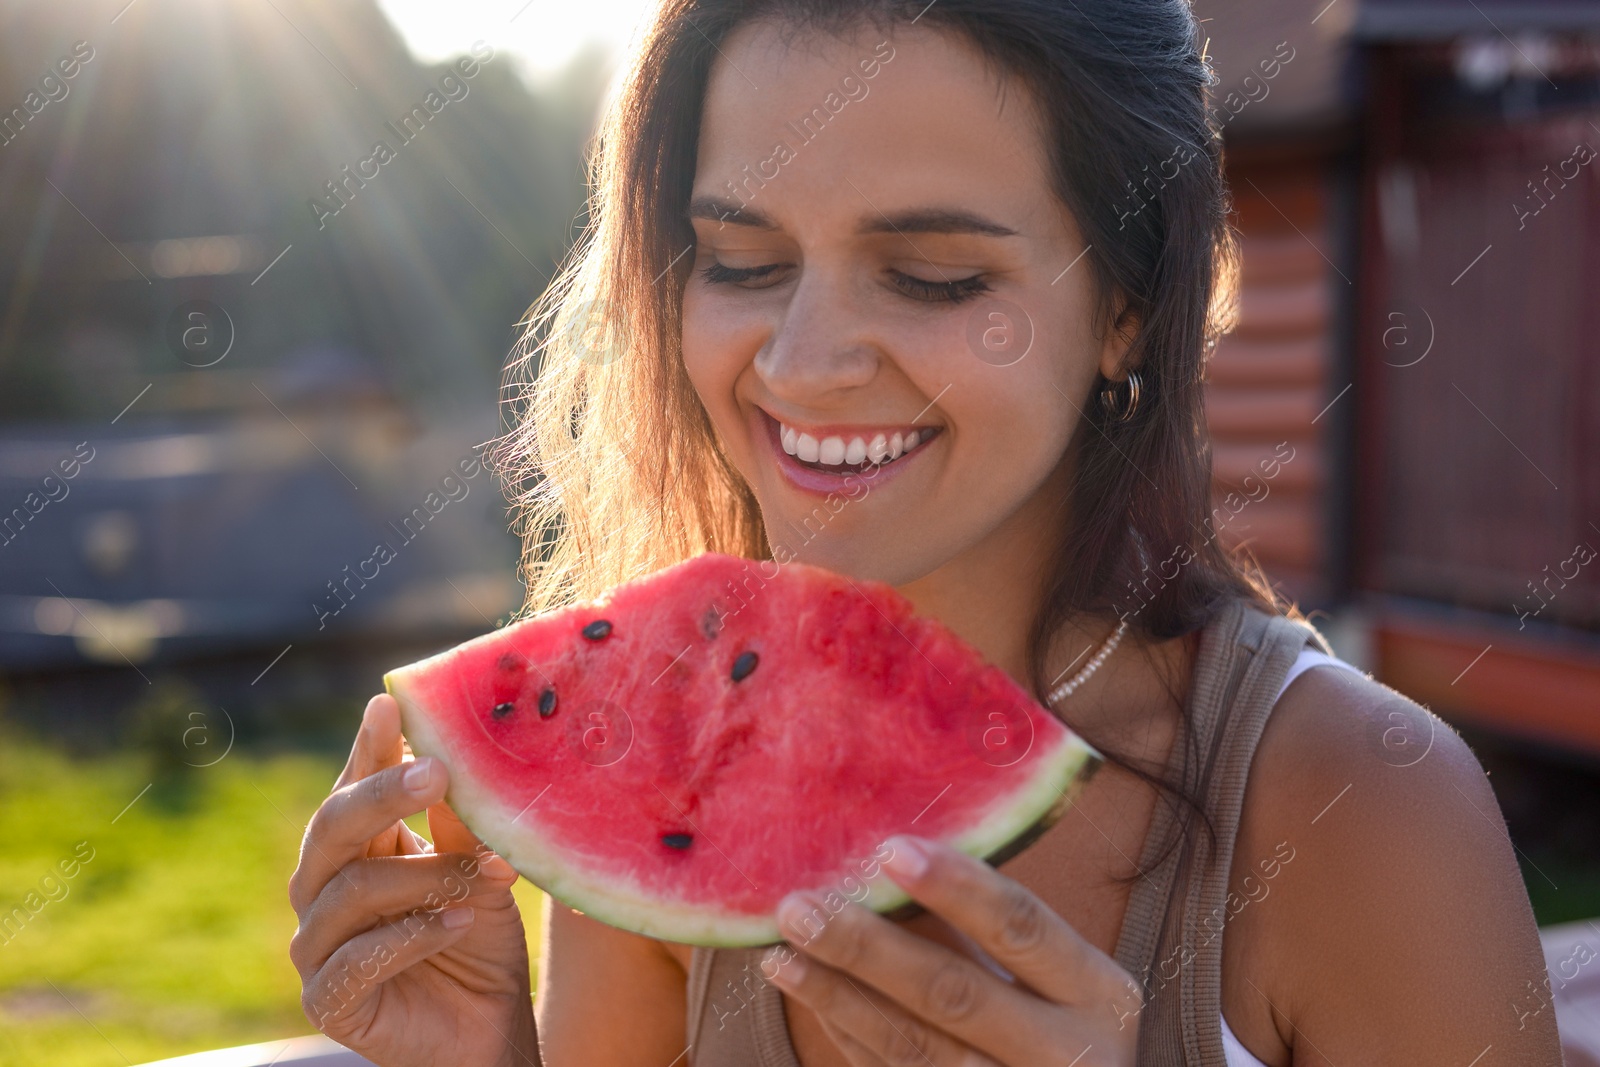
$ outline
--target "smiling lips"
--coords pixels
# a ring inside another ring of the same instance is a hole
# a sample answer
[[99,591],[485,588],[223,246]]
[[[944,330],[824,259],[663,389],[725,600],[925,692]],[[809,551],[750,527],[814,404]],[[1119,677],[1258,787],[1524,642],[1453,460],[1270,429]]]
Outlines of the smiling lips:
[[797,429],[778,421],[779,439],[784,452],[814,469],[839,471],[887,466],[933,438],[939,431],[939,427],[914,427],[850,435],[835,434],[819,435]]

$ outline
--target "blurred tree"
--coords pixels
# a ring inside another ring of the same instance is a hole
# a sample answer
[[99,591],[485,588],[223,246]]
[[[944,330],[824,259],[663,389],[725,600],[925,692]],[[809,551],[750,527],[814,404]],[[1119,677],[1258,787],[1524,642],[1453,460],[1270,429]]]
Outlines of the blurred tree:
[[[343,345],[375,361],[415,406],[442,412],[492,404],[514,323],[545,284],[570,241],[584,198],[582,163],[603,87],[603,56],[591,51],[537,97],[527,89],[505,53],[481,63],[411,140],[402,144],[388,129],[439,90],[452,65],[418,65],[371,0],[324,5],[288,0],[271,4],[154,0],[128,7],[113,24],[114,5],[0,0],[0,118],[21,106],[80,40],[93,52],[49,102],[0,148],[0,340],[0,420],[110,416],[155,375],[191,373],[167,343],[167,321],[186,300],[207,299],[227,310],[237,334],[228,369],[271,367],[284,352],[317,341]],[[381,138],[397,155],[319,226],[310,202],[370,154]],[[244,373],[231,384],[240,404],[260,404]],[[219,406],[230,406],[224,375],[217,375]]]

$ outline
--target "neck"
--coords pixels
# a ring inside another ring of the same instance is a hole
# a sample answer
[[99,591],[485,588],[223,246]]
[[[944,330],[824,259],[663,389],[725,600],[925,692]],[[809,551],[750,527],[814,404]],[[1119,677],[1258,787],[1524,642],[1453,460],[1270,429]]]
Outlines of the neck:
[[[898,588],[921,613],[938,619],[1026,688],[1031,688],[1029,647],[1032,623],[1045,603],[1049,573],[1065,518],[1059,502],[1066,497],[1067,465],[1063,464],[1039,491],[979,541],[933,571]],[[1102,640],[1110,623],[1093,617],[1071,617],[1052,638],[1043,667],[1046,682],[1066,664],[1055,665],[1057,649],[1071,646],[1073,655],[1087,640]]]
[[[1031,692],[1029,649],[1032,623],[1044,604],[1049,571],[1064,519],[1058,502],[1066,490],[1048,484],[982,540],[928,574],[898,588],[920,613],[938,619]],[[1191,650],[1187,641],[1150,642],[1132,622],[1120,645],[1101,667],[1055,709],[1076,728],[1104,737],[1144,734],[1149,728],[1151,715],[1164,716],[1171,706],[1167,679],[1176,679],[1182,689]],[[1115,613],[1079,613],[1064,620],[1046,642],[1040,672],[1047,691],[1084,667],[1120,621]],[[1050,482],[1066,481],[1062,470]]]

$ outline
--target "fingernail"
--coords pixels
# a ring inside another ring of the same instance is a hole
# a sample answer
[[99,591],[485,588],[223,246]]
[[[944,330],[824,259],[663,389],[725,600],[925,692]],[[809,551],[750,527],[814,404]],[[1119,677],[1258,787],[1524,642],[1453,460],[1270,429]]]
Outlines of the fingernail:
[[403,776],[403,783],[406,789],[414,793],[424,793],[428,789],[431,779],[432,759],[422,758],[413,761],[412,766],[406,770]]
[[770,980],[781,987],[793,989],[803,980],[806,972],[806,963],[800,955],[781,945],[769,949],[762,961],[762,973],[771,976]]
[[374,709],[378,698],[376,695],[368,701],[363,710],[358,732],[370,732],[375,729],[374,716]]
[[485,857],[480,861],[479,868],[484,875],[492,879],[507,880],[515,878],[517,873],[505,859],[497,854]]
[[797,939],[808,942],[817,932],[812,928],[825,920],[827,916],[821,902],[802,892],[794,892],[786,896],[780,903],[777,914],[780,925],[789,930],[791,940]]
[[890,856],[881,862],[883,867],[898,883],[914,882],[921,878],[929,868],[930,857],[920,844],[913,838],[901,835],[890,838],[885,843],[891,850]]
[[764,979],[772,980],[779,969],[787,962],[797,956],[795,951],[789,944],[781,943],[771,947],[764,955],[759,968]]
[[454,929],[469,925],[474,919],[474,909],[470,907],[458,907],[444,911],[441,915],[441,922],[444,927]]

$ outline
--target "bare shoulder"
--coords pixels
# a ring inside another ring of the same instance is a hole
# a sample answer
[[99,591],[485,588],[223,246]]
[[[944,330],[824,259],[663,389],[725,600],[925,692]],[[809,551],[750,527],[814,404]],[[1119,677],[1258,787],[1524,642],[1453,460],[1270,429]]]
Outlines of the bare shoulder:
[[1238,882],[1257,854],[1293,857],[1275,869],[1270,901],[1243,909],[1227,931],[1239,944],[1225,947],[1225,979],[1236,993],[1241,976],[1285,1046],[1294,1050],[1294,1061],[1470,1063],[1492,1044],[1496,1063],[1560,1063],[1553,1012],[1540,1009],[1545,969],[1531,908],[1497,802],[1480,764],[1464,740],[1439,717],[1385,685],[1348,671],[1325,667],[1308,671],[1291,684],[1270,716],[1250,773],[1231,880]]
[[[536,1012],[540,1043],[545,1062],[556,1064],[578,1063],[600,1067],[669,1062],[684,1049],[686,1026],[685,973],[678,958],[661,942],[603,924],[552,899],[545,899]],[[627,1020],[627,1026],[615,1025],[618,1018]]]

